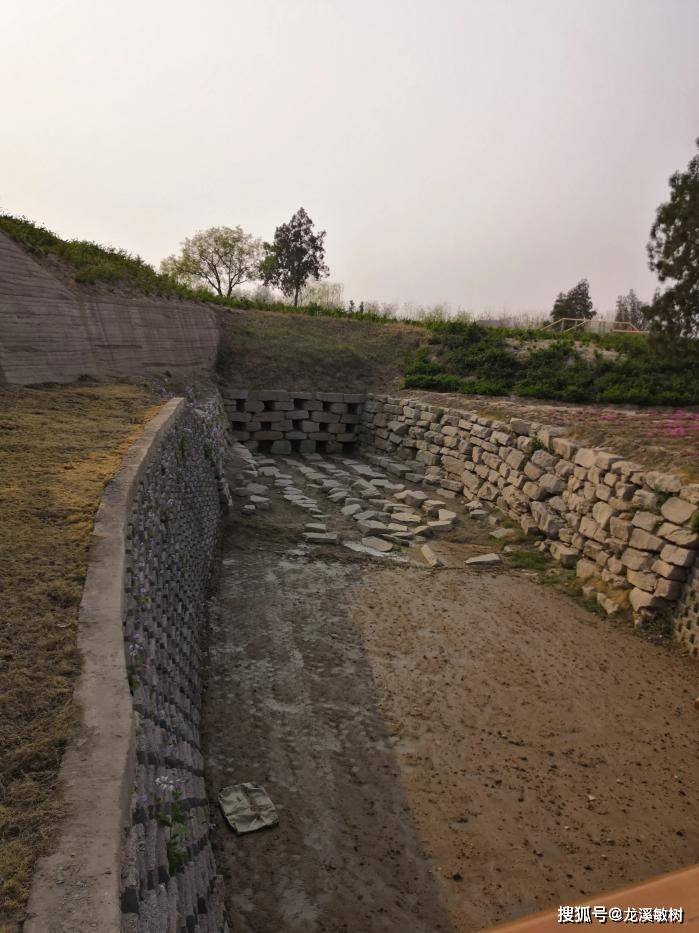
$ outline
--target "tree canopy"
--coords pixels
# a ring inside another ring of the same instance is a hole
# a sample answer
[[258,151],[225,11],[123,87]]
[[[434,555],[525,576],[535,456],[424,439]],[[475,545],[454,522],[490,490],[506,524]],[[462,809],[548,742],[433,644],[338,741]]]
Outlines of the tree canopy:
[[330,271],[324,261],[324,245],[325,231],[314,232],[313,222],[302,206],[293,216],[289,222],[276,228],[273,242],[264,244],[265,256],[261,265],[261,272],[264,284],[277,286],[288,297],[293,297],[294,305],[298,305],[299,294],[310,278],[317,280],[328,275]]
[[645,312],[646,306],[638,297],[632,288],[627,294],[618,296],[616,303],[615,320],[617,322],[631,324],[640,330],[644,329],[646,322]]
[[670,188],[670,199],[658,207],[647,248],[650,268],[656,272],[660,281],[671,283],[665,290],[656,294],[649,313],[656,328],[674,336],[690,337],[699,335],[699,151],[690,161],[685,172],[674,172],[669,180]]
[[589,284],[587,279],[582,279],[570,291],[559,293],[554,303],[551,316],[555,322],[563,318],[569,318],[581,320],[591,320],[596,314],[589,291]]
[[234,287],[259,278],[259,266],[262,255],[262,242],[244,231],[240,226],[232,227],[220,226],[201,231],[183,241],[179,255],[173,255],[162,261],[160,269],[162,273],[188,285],[203,285],[222,297],[231,297]]

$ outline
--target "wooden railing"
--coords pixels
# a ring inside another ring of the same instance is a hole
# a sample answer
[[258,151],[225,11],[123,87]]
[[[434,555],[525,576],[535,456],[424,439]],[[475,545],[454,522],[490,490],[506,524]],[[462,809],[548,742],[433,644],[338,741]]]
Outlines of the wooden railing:
[[571,318],[565,317],[549,322],[542,327],[543,330],[556,330],[562,333],[577,330],[587,330],[597,332],[605,332],[634,333],[638,334],[647,333],[645,330],[641,330],[630,322],[601,320],[580,318]]

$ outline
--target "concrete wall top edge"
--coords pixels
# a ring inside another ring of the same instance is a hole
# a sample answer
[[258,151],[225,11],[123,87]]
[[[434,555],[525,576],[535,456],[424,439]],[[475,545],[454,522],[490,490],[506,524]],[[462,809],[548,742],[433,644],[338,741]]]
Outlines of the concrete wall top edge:
[[148,424],[126,454],[114,476],[104,490],[91,537],[87,574],[79,611],[78,647],[84,664],[74,693],[82,714],[78,733],[64,754],[60,772],[60,783],[67,810],[55,852],[36,863],[24,933],[46,933],[50,931],[121,933],[120,876],[121,843],[124,826],[128,822],[133,773],[133,707],[127,680],[123,643],[124,591],[128,518],[138,484],[163,437],[184,411],[186,403],[182,398],[172,398]]

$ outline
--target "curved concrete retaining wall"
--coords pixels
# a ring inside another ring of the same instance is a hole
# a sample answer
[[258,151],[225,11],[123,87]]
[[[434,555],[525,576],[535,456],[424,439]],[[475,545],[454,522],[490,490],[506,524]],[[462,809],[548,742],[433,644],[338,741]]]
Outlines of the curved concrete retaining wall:
[[382,454],[410,462],[414,478],[437,488],[438,495],[479,498],[503,510],[526,531],[542,534],[553,557],[567,567],[574,568],[585,589],[610,615],[629,604],[639,619],[664,610],[674,614],[676,635],[692,656],[699,657],[699,573],[691,576],[699,546],[699,536],[693,523],[699,503],[699,485],[685,485],[674,475],[650,471],[604,450],[585,448],[561,435],[562,431],[514,418],[504,424],[467,411],[443,409],[417,401],[368,395],[360,431],[360,442]]
[[32,384],[46,382],[71,382],[81,376],[127,376],[162,373],[167,370],[174,375],[213,367],[220,333],[215,310],[201,303],[120,296],[105,289],[99,292],[69,288],[0,231],[0,384]]
[[174,399],[148,424],[104,492],[94,526],[87,577],[81,606],[78,643],[84,665],[76,693],[84,714],[79,736],[64,756],[60,774],[67,811],[57,851],[37,865],[25,933],[193,931],[216,933],[227,930],[217,889],[198,731],[201,687],[201,639],[206,616],[206,586],[215,552],[222,504],[228,497],[221,471],[221,454],[225,440],[216,402],[199,412],[180,399]]

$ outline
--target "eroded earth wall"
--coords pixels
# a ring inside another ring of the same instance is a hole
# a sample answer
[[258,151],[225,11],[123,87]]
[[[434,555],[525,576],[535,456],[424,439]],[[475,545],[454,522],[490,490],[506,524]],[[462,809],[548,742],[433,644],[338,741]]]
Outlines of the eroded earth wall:
[[210,821],[199,732],[202,685],[202,640],[206,619],[207,586],[217,546],[223,500],[227,493],[221,467],[221,449],[225,442],[216,401],[201,411],[185,406],[151,457],[132,505],[128,533],[124,632],[127,670],[136,715],[136,761],[130,827],[125,847],[122,880],[123,933],[165,930],[217,933],[226,929],[209,835]]
[[81,376],[135,376],[168,372],[178,375],[213,366],[218,345],[219,333],[215,310],[201,303],[123,295],[103,289],[93,292],[65,285],[58,276],[42,266],[8,237],[0,231],[0,383],[24,385],[48,382],[70,383]]
[[589,594],[611,615],[629,604],[638,619],[664,611],[674,616],[676,635],[692,656],[699,657],[699,621],[697,576],[690,577],[698,552],[697,507],[699,503],[699,484],[685,484],[675,475],[648,470],[607,451],[582,447],[556,429],[515,418],[503,423],[465,411],[442,409],[418,401],[370,395],[364,405],[360,439],[363,446],[410,465],[409,477],[437,488],[439,495],[459,495],[489,503],[507,513],[527,533],[542,534],[552,556],[566,567],[574,568]]

